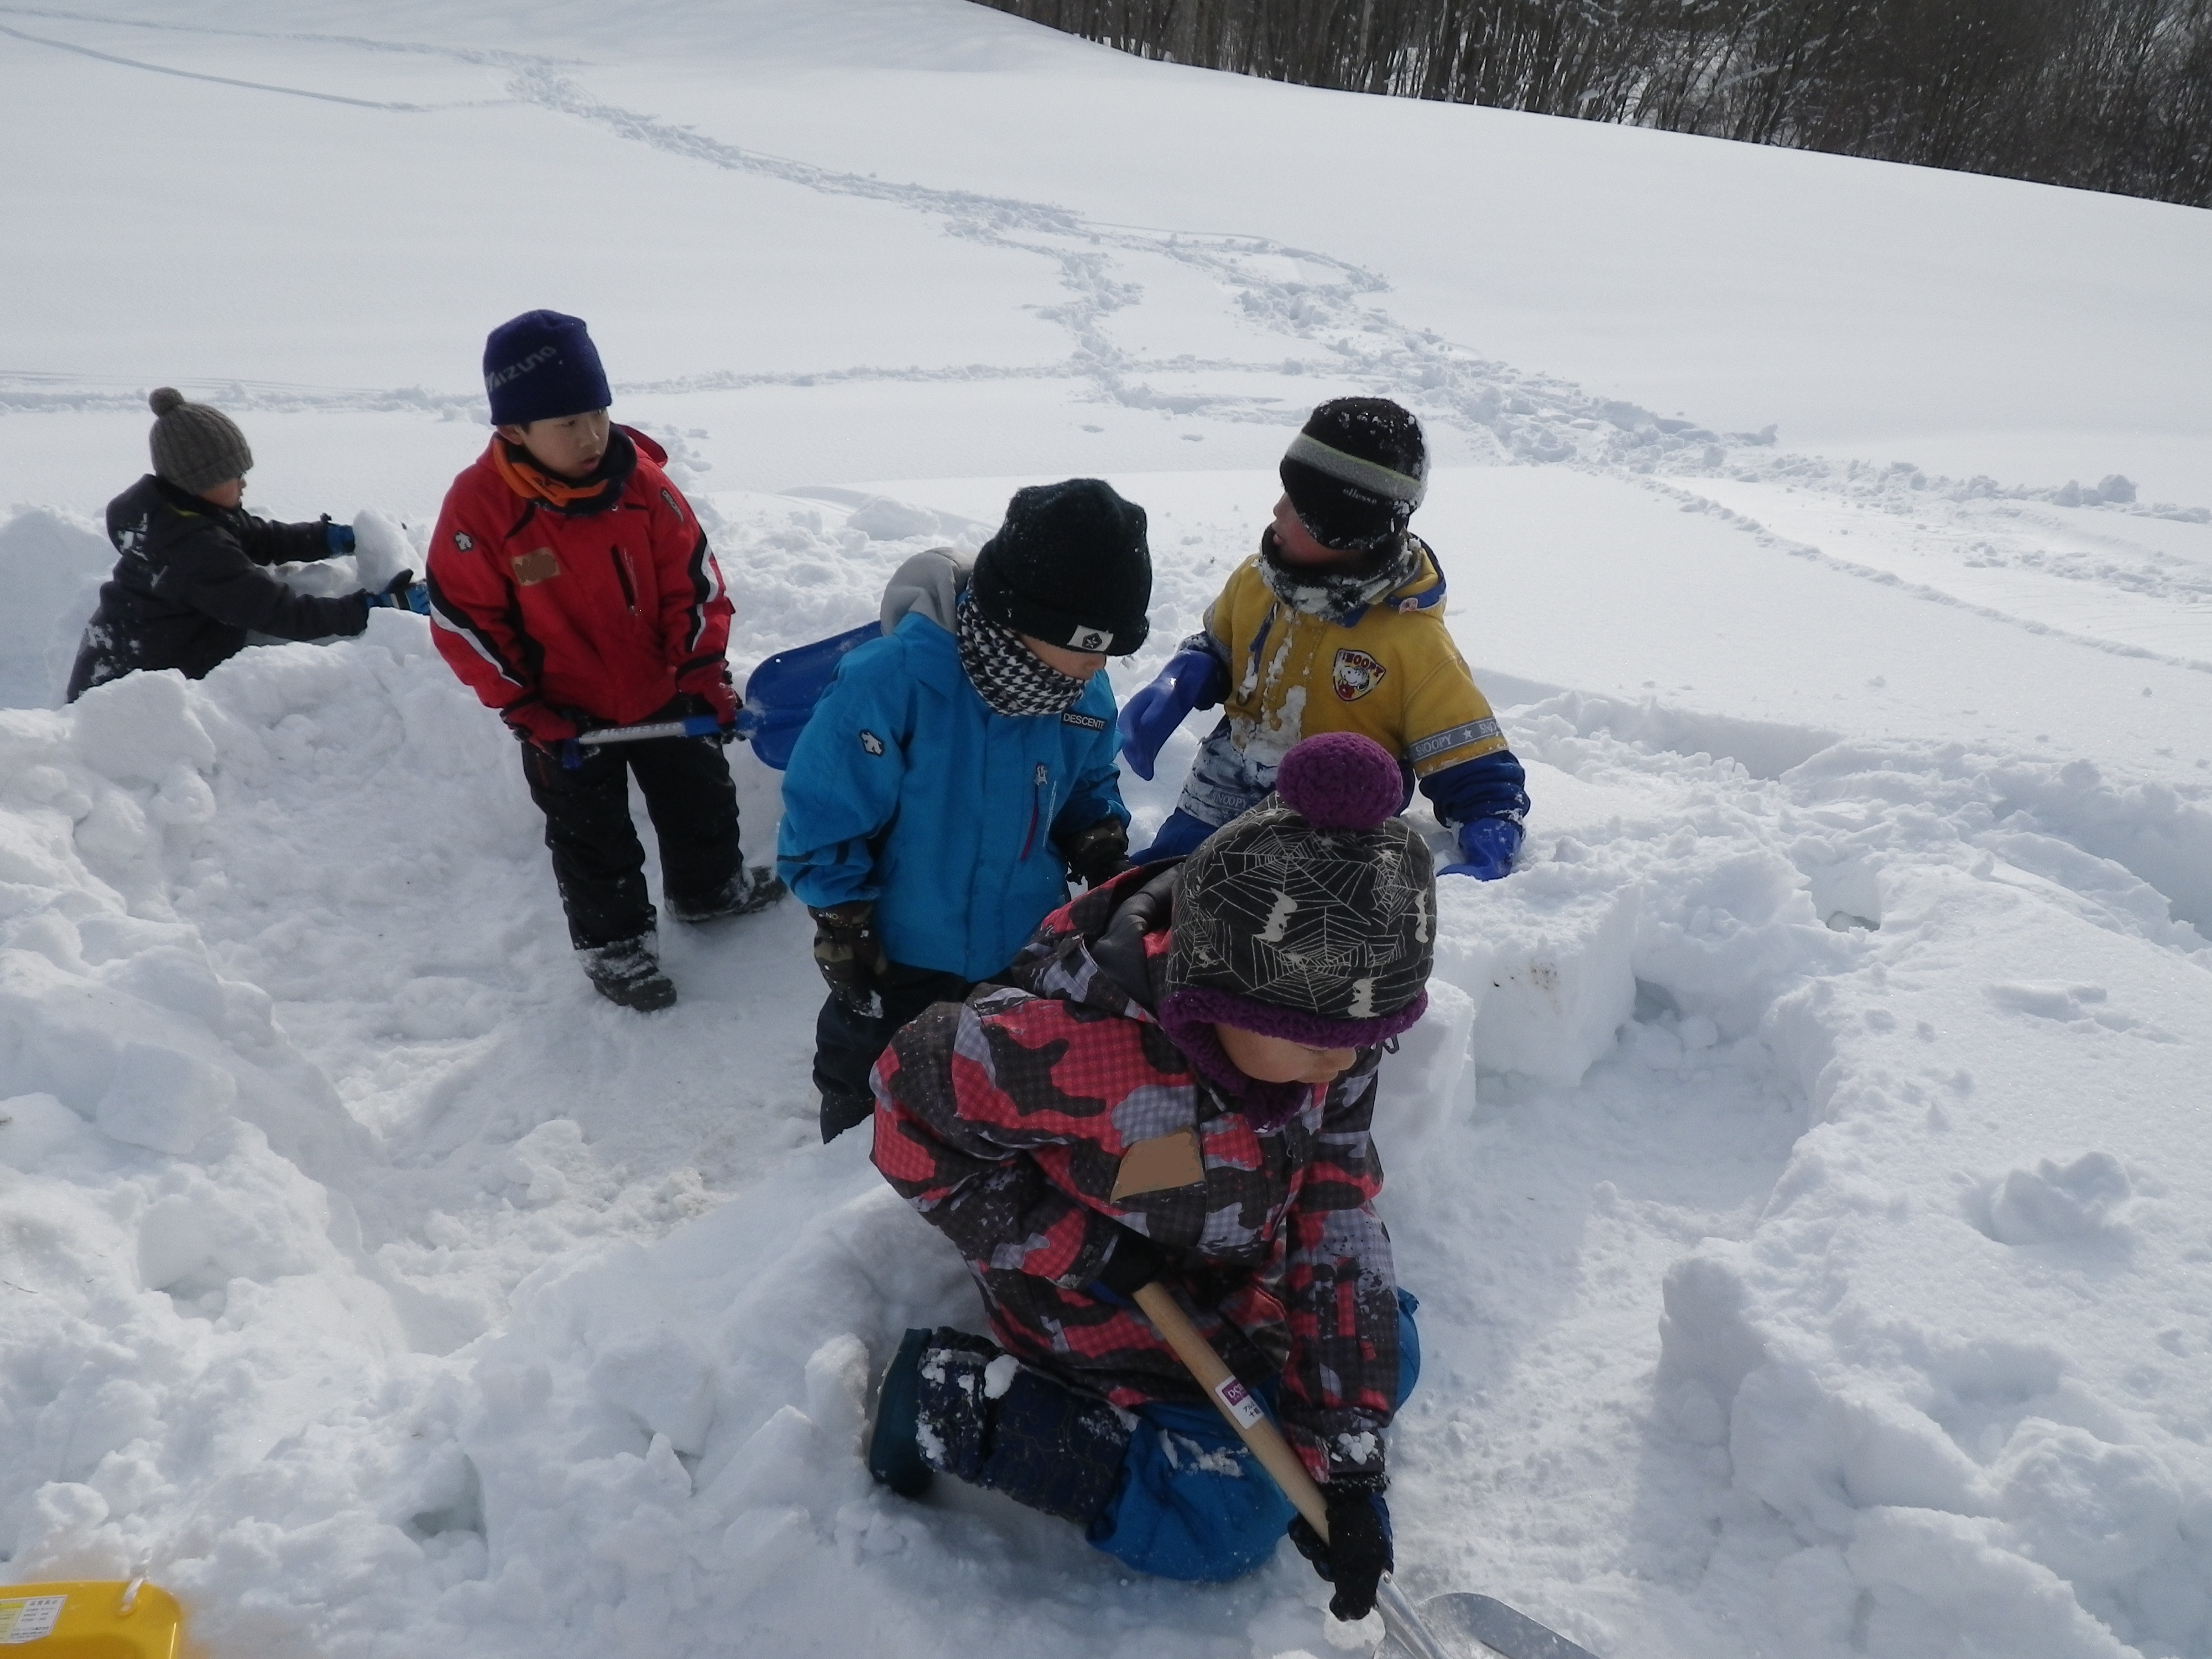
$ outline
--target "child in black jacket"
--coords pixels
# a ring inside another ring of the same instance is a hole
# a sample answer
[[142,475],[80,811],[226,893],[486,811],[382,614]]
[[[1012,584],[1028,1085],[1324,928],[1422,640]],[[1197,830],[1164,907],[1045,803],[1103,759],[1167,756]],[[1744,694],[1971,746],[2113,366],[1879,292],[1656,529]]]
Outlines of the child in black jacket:
[[198,679],[245,647],[252,632],[293,641],[362,634],[373,606],[408,605],[412,572],[404,572],[384,589],[327,599],[294,592],[265,568],[273,564],[319,560],[355,550],[353,529],[328,520],[287,525],[256,519],[240,507],[252,453],[240,428],[220,411],[164,386],[150,395],[156,420],[149,437],[155,471],[108,504],[106,524],[120,556],[86,631],[67,689],[67,700],[137,669],[173,668]]

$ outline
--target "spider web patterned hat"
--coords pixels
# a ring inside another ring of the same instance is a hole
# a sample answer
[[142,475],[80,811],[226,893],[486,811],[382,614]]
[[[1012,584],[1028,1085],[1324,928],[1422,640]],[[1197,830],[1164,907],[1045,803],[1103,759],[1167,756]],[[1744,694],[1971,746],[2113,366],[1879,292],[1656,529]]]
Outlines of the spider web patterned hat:
[[1321,1048],[1370,1048],[1411,1027],[1424,1013],[1434,952],[1435,876],[1427,845],[1397,814],[1405,797],[1400,766],[1378,744],[1352,732],[1310,738],[1291,749],[1279,767],[1275,793],[1209,837],[1180,867],[1162,1023],[1178,1042],[1192,1025],[1224,1024]]

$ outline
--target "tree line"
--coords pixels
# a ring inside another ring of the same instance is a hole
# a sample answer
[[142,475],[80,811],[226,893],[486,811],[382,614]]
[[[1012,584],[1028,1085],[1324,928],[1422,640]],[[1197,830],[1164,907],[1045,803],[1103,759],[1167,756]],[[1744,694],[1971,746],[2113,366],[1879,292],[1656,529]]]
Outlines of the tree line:
[[2212,0],[981,0],[981,3],[1140,56],[1331,88],[1454,101],[1775,144],[2212,206]]

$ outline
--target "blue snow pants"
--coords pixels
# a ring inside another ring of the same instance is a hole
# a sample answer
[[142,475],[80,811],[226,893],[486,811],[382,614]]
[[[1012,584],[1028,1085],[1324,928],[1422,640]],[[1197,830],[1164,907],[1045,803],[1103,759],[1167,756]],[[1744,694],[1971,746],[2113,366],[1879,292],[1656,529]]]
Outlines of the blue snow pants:
[[[1091,1522],[1086,1535],[1091,1544],[1138,1571],[1181,1581],[1218,1582],[1237,1577],[1261,1565],[1272,1556],[1296,1510],[1212,1405],[1151,1404],[1137,1408],[1138,1425],[1125,1454],[1121,1484],[1105,1510]],[[1400,1289],[1400,1367],[1395,1406],[1401,1407],[1418,1381],[1420,1362],[1415,1297]],[[1273,1389],[1261,1395],[1273,1413]]]

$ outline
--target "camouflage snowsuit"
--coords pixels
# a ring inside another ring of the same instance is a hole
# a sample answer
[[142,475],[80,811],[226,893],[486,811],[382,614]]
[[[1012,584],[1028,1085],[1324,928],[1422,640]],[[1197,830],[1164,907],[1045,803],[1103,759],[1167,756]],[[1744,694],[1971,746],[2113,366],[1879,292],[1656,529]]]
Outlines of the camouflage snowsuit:
[[[998,1343],[1024,1361],[1129,1409],[1157,1402],[1212,1410],[1166,1345],[1133,1310],[1087,1294],[1121,1225],[1145,1233],[1175,1255],[1163,1281],[1248,1386],[1272,1395],[1285,1432],[1316,1477],[1382,1472],[1384,1430],[1401,1397],[1400,1310],[1388,1237],[1372,1206],[1383,1176],[1369,1133],[1380,1051],[1362,1052],[1352,1068],[1277,1128],[1259,1133],[1194,1073],[1150,1012],[1162,994],[1170,933],[1164,926],[1126,952],[1096,956],[1116,907],[1160,871],[1129,873],[1051,915],[1000,987],[933,1009],[895,1037],[877,1066],[874,1161],[887,1180],[958,1248],[978,1279]],[[1137,1144],[1194,1133],[1201,1179],[1114,1198],[1124,1156]]]

